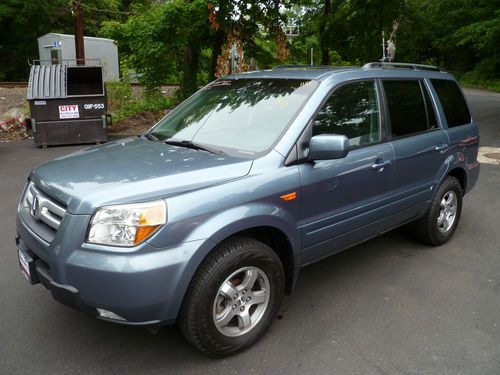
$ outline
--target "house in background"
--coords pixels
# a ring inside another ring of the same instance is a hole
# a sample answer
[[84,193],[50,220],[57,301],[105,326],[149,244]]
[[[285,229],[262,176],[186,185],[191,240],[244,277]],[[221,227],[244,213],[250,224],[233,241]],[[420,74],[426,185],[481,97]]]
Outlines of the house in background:
[[[119,69],[118,50],[114,40],[110,39],[94,37],[84,37],[85,60],[91,65],[97,65],[99,59],[100,64],[103,68],[104,81],[115,81],[119,79]],[[48,33],[38,38],[39,57],[41,65],[61,64],[66,64],[66,61],[76,59],[75,46],[75,39],[74,35],[54,33]]]

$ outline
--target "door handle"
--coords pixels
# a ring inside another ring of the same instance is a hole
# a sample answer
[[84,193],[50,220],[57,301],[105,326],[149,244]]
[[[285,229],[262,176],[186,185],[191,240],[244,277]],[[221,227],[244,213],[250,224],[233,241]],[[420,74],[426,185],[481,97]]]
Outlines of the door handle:
[[391,165],[393,163],[389,160],[377,159],[373,165],[371,166],[372,170],[377,170],[381,171],[384,167]]
[[449,147],[448,144],[439,143],[439,144],[434,147],[435,151],[440,152],[446,151],[448,148]]

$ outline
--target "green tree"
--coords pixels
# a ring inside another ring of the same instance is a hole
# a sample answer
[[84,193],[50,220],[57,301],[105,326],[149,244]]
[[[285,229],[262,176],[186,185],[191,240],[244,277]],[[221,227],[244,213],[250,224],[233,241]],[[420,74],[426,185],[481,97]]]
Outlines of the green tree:
[[[244,47],[246,56],[257,58],[263,66],[267,66],[270,60],[275,65],[283,55],[284,45],[280,44],[283,40],[282,27],[287,15],[280,10],[290,6],[293,2],[289,0],[217,0],[209,3],[211,25],[214,33],[212,53],[212,68],[211,77],[215,76],[217,68],[217,61],[228,38],[237,33]],[[275,45],[270,45],[271,40]]]
[[442,0],[438,1],[430,0],[409,0],[404,9],[401,19],[401,25],[398,42],[399,56],[409,61],[434,63],[458,73],[473,71],[477,77],[486,79],[500,78],[500,0]]
[[301,36],[293,43],[295,47],[302,46],[313,46],[319,44],[320,64],[337,63],[347,61],[354,63],[377,60],[381,57],[381,32],[385,31],[389,35],[395,20],[399,20],[406,6],[406,0],[374,0],[370,1],[358,0],[306,0],[301,2],[304,8],[302,17]]
[[151,91],[174,76],[180,84],[180,96],[184,98],[197,89],[197,76],[201,49],[209,29],[208,16],[208,9],[205,1],[199,0],[188,2],[181,0],[174,0],[164,3],[155,3],[135,9],[134,13],[124,22],[114,21],[105,22],[99,35],[115,39],[118,43],[119,50],[127,65],[132,68],[138,73],[140,81]]
[[[270,0],[249,0],[245,1],[235,0],[215,2],[209,2],[201,0],[173,0],[166,2],[153,2],[144,6],[131,6],[132,13],[125,21],[115,20],[104,23],[99,34],[117,40],[122,59],[139,74],[139,81],[152,90],[173,76],[180,84],[179,97],[184,98],[196,90],[200,83],[198,78],[205,77],[212,79],[224,48],[230,47],[228,41],[232,41],[236,38],[244,47],[246,56],[266,57],[271,53],[282,56],[283,48],[269,49],[264,40],[277,39],[283,42],[281,23],[286,16],[279,10],[284,1]],[[211,62],[208,74],[200,74],[200,66],[207,67],[206,63],[200,64],[200,58],[205,59],[209,54]]]

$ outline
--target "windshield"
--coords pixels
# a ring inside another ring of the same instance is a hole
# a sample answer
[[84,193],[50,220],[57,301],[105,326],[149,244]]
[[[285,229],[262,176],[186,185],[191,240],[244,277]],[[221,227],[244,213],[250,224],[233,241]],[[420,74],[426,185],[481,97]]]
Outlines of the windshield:
[[161,140],[174,139],[178,141],[189,141],[195,144],[204,145],[233,154],[254,155],[268,150],[279,138],[293,118],[315,89],[317,85],[316,81],[293,79],[226,79],[216,81],[198,92],[186,101],[178,108],[159,122],[153,129],[150,134]]

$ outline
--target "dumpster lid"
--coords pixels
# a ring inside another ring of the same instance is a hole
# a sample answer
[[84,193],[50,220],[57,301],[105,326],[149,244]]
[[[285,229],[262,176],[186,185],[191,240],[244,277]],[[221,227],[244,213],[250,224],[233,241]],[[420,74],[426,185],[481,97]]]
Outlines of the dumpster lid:
[[66,82],[67,78],[67,73],[66,66],[53,64],[55,65],[31,65],[28,87],[27,98],[28,100],[39,99],[51,99],[66,98],[67,96]]

